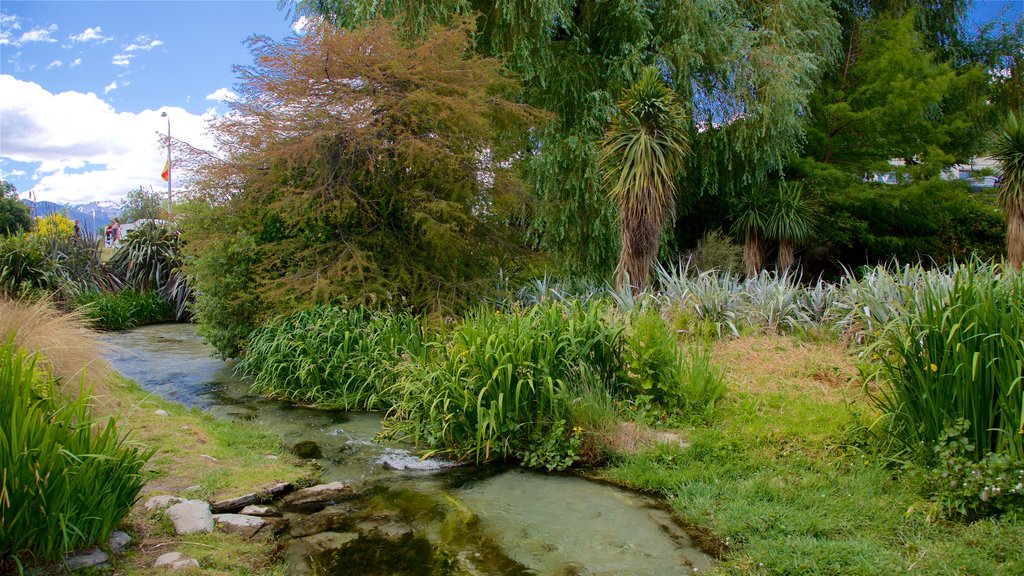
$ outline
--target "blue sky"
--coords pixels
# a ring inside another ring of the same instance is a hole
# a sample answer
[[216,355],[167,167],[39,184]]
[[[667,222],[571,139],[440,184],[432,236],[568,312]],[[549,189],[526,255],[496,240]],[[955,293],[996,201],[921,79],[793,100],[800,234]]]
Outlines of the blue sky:
[[[31,190],[39,200],[78,203],[93,200],[114,200],[137,186],[165,187],[159,175],[165,159],[159,135],[167,130],[161,111],[170,114],[173,135],[203,148],[212,145],[203,133],[206,120],[227,110],[225,102],[235,81],[231,66],[251,62],[243,40],[252,34],[266,34],[278,40],[292,33],[290,21],[274,0],[216,1],[93,1],[69,2],[4,0],[0,5],[0,176],[16,185],[24,198]],[[981,0],[976,2],[970,19],[984,22],[1006,9],[1011,19],[1024,15],[1024,0]]]

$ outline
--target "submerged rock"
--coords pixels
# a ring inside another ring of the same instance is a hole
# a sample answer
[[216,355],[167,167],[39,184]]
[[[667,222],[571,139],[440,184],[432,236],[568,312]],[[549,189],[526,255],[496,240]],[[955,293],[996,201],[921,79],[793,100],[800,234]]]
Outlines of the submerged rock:
[[286,510],[297,512],[314,512],[322,509],[331,504],[337,503],[352,497],[354,493],[352,485],[341,482],[334,482],[327,484],[322,484],[299,490],[283,498],[281,502],[282,507]]
[[355,510],[355,506],[343,505],[335,505],[308,516],[300,518],[294,521],[289,534],[295,538],[300,538],[318,533],[342,529],[346,530],[352,526],[354,522],[351,516]]
[[180,535],[201,532],[212,532],[214,528],[214,522],[209,503],[199,500],[189,500],[172,505],[165,511],[174,524],[176,533]]
[[321,447],[314,441],[308,440],[299,442],[292,447],[292,451],[297,457],[308,459],[316,459],[324,457]]
[[108,555],[98,548],[87,550],[69,557],[65,561],[65,565],[68,571],[73,571],[97,567],[105,563],[108,559]]
[[334,532],[328,531],[309,536],[302,539],[305,542],[316,552],[325,552],[342,548],[351,542],[358,539],[360,534],[352,532]]

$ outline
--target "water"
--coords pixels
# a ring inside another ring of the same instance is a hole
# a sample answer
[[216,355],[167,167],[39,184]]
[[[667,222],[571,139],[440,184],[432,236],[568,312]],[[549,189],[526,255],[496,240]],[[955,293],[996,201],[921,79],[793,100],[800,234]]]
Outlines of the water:
[[[381,428],[380,414],[306,409],[248,393],[248,384],[234,377],[232,362],[218,361],[190,324],[174,324],[145,327],[104,337],[115,348],[109,355],[114,367],[152,393],[230,419],[251,421],[279,433],[290,447],[313,441],[318,452],[324,480],[355,483],[363,497],[341,508],[309,517],[291,516],[292,528],[285,557],[291,561],[293,574],[405,574],[438,573],[578,575],[650,575],[685,574],[708,568],[712,560],[698,549],[657,500],[569,475],[549,475],[508,467],[458,468],[443,460],[422,460],[405,444],[374,441]],[[302,527],[320,521],[327,531],[311,537]]]

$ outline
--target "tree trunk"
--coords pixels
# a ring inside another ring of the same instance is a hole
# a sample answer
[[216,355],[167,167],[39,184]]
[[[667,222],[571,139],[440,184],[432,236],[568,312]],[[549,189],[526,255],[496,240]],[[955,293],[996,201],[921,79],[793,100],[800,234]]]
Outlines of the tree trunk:
[[777,271],[780,275],[787,273],[792,267],[794,263],[794,251],[793,244],[787,240],[781,240],[778,249]]
[[1019,204],[1015,205],[1011,203],[1007,208],[1007,258],[1009,266],[1015,269],[1020,269],[1024,263],[1024,213]]
[[747,278],[751,278],[758,275],[763,265],[763,253],[761,249],[758,235],[755,230],[748,237],[748,242],[744,245],[743,258]]

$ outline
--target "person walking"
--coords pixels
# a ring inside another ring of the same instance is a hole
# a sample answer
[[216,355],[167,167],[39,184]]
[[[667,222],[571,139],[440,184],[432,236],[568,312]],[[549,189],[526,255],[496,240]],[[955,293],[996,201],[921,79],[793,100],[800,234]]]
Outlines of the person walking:
[[82,230],[81,228],[78,220],[74,220],[74,235],[77,239],[82,237]]
[[120,223],[118,218],[114,218],[113,224],[111,225],[112,233],[112,244],[116,244],[120,239]]

